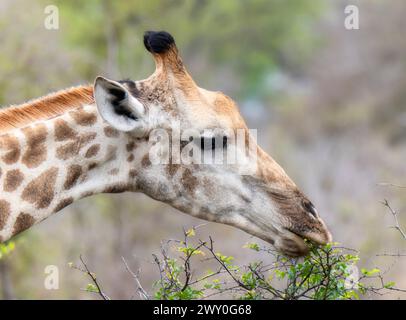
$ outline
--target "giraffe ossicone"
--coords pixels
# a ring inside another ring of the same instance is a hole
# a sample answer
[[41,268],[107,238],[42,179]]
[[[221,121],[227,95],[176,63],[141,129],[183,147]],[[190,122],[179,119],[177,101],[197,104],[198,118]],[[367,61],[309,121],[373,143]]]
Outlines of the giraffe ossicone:
[[285,255],[296,256],[305,254],[308,250],[304,238],[323,245],[331,240],[331,234],[311,203],[277,163],[256,144],[255,133],[248,129],[233,100],[220,92],[209,91],[197,86],[185,68],[172,36],[166,32],[145,32],[144,44],[155,60],[156,70],[149,78],[137,81],[128,80],[118,81],[97,77],[93,86],[84,86],[63,90],[24,104],[0,110],[0,242],[5,241],[79,199],[99,193],[140,192],[196,217],[237,227],[272,244]]

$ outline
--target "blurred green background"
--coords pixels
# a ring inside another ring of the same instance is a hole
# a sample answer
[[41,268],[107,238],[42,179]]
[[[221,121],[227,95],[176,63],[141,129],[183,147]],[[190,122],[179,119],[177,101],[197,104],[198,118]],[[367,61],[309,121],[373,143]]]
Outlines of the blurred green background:
[[[402,258],[395,264],[393,258],[377,257],[377,253],[402,251],[405,245],[398,233],[389,227],[394,222],[380,202],[386,197],[400,213],[400,222],[406,225],[406,189],[380,186],[380,181],[406,185],[406,65],[405,18],[406,2],[401,0],[383,1],[350,1],[359,7],[361,28],[357,31],[344,29],[344,8],[349,1],[292,0],[216,1],[212,0],[190,1],[138,1],[84,1],[0,0],[0,105],[17,104],[62,88],[93,81],[98,74],[113,78],[143,79],[154,71],[152,58],[143,47],[142,37],[144,30],[167,30],[173,35],[191,74],[201,87],[225,92],[237,101],[249,127],[258,129],[258,140],[265,150],[274,157],[312,200],[332,231],[336,241],[361,251],[362,262],[366,267],[387,266],[387,277],[396,282],[399,287],[406,287],[406,259]],[[77,262],[81,253],[113,299],[130,298],[136,288],[121,259],[123,255],[135,270],[141,267],[141,281],[147,290],[158,277],[151,254],[158,252],[161,240],[180,237],[183,228],[203,223],[141,194],[96,195],[76,203],[16,238],[16,249],[0,261],[0,298],[39,298],[60,299],[97,298],[81,290],[88,281],[83,274],[67,267],[68,262]],[[251,261],[251,253],[240,249],[251,237],[243,232],[227,226],[210,223],[199,232],[202,237],[212,235],[220,251],[233,256],[241,263]],[[46,265],[59,266],[60,290],[47,290],[43,287]],[[59,8],[59,30],[48,30],[44,27],[45,7],[51,3]],[[399,294],[391,297],[406,297]]]

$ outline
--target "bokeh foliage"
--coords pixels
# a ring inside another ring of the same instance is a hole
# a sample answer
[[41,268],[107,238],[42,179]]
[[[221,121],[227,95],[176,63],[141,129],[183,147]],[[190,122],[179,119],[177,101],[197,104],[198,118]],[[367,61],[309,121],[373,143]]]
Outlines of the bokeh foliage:
[[[44,0],[1,0],[0,5],[0,73],[0,104],[4,106],[18,103],[69,86],[92,82],[97,75],[124,78],[141,79],[153,72],[153,61],[142,45],[142,35],[145,30],[168,30],[174,35],[188,68],[199,85],[208,89],[224,91],[238,102],[251,128],[258,128],[260,143],[286,170],[293,179],[312,200],[332,230],[336,240],[359,250],[363,267],[371,268],[389,262],[374,255],[384,251],[395,252],[404,245],[392,231],[385,228],[393,223],[379,202],[386,196],[400,213],[406,212],[404,189],[382,188],[376,184],[382,180],[404,185],[406,149],[405,102],[406,70],[404,33],[398,30],[406,30],[404,15],[406,5],[403,0],[392,0],[390,4],[380,1],[359,0],[362,28],[356,32],[343,29],[343,1],[296,0],[212,1],[102,1],[54,0],[60,12],[60,30],[45,30],[44,25],[44,8],[51,3]],[[2,258],[2,275],[10,281],[12,293],[1,279],[1,298],[8,292],[12,298],[88,298],[86,294],[77,290],[84,280],[65,268],[67,261],[75,261],[82,253],[92,266],[96,267],[108,290],[115,298],[127,298],[133,287],[117,270],[122,269],[121,255],[137,266],[144,266],[143,280],[150,285],[158,278],[149,265],[142,264],[159,246],[161,239],[176,237],[180,225],[197,225],[198,221],[140,195],[99,195],[75,204],[18,237],[17,249]],[[240,247],[249,236],[227,226],[211,224],[205,236],[212,235],[221,251],[233,256],[244,266],[257,258]],[[44,266],[54,264],[61,268],[61,290],[50,292],[43,288]],[[406,287],[403,259],[389,271],[399,286]],[[404,215],[399,215],[400,223],[405,224]]]
[[[142,43],[142,35],[145,30],[166,30],[172,33],[182,51],[186,53],[186,59],[193,62],[200,59],[199,63],[210,65],[212,74],[204,74],[202,67],[197,76],[211,83],[219,73],[229,70],[241,81],[239,88],[232,93],[238,93],[239,97],[256,96],[264,89],[261,84],[268,73],[286,66],[300,66],[306,59],[316,43],[316,37],[312,29],[312,23],[322,11],[322,2],[305,0],[293,1],[270,0],[238,1],[227,0],[223,1],[206,0],[200,1],[177,0],[167,1],[105,1],[91,0],[84,3],[80,1],[60,1],[56,4],[60,7],[62,26],[65,31],[65,39],[68,47],[79,47],[91,53],[98,63],[102,65],[104,61],[113,60],[108,71],[113,76],[135,77],[135,79],[148,75],[145,64],[151,70],[151,61],[146,62],[144,49]],[[84,76],[92,76],[93,71],[83,67]]]

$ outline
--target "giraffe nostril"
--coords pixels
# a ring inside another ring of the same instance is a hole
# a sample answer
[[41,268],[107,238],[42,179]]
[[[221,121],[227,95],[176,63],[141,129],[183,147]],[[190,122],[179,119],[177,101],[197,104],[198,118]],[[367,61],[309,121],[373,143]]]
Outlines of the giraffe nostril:
[[303,204],[304,208],[314,217],[317,218],[318,216],[317,210],[316,209],[313,204],[309,201],[304,201]]

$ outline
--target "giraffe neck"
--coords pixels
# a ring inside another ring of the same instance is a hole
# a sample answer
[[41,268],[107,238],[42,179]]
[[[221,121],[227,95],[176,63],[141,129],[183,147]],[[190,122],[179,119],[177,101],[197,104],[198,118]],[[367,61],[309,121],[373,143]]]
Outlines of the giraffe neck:
[[93,194],[123,192],[132,189],[132,182],[135,178],[136,168],[133,163],[137,160],[134,151],[136,146],[139,141],[108,126],[97,113],[95,105],[91,104],[67,111],[59,116],[47,120],[37,121],[23,128],[16,129],[0,135],[0,242],[4,241],[55,213],[77,200]]

